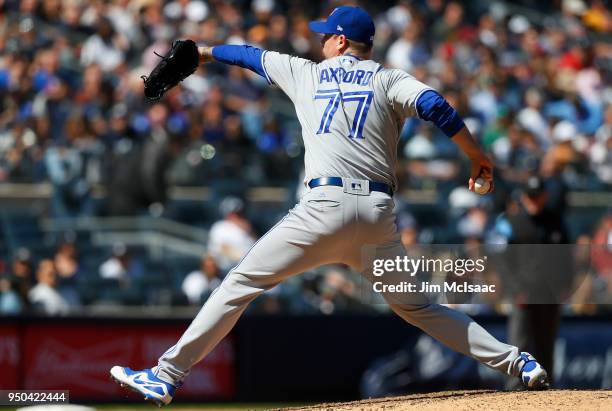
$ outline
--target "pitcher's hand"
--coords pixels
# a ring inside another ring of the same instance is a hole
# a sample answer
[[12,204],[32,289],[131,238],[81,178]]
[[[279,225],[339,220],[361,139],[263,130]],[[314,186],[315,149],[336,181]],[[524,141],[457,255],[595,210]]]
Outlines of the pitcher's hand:
[[475,180],[479,177],[489,182],[490,186],[488,193],[493,192],[493,164],[489,158],[483,154],[476,158],[472,159],[471,170],[471,174],[468,185],[469,190],[473,192],[476,190],[474,188]]

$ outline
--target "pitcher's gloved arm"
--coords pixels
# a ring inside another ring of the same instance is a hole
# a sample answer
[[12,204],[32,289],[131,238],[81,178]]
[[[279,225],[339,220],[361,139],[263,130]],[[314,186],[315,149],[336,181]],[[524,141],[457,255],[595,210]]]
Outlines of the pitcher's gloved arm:
[[248,69],[266,78],[265,72],[263,66],[263,55],[265,51],[258,48],[246,45],[222,45],[213,47],[199,47],[200,61],[202,63],[213,61],[218,61],[226,64],[235,65]]

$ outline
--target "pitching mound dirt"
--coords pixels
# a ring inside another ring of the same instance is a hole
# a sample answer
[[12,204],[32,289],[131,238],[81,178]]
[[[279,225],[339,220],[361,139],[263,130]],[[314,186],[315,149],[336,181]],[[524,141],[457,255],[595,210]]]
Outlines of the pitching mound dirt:
[[375,399],[344,403],[332,403],[306,407],[290,408],[289,410],[351,411],[398,410],[443,411],[484,410],[488,411],[509,410],[515,411],[524,410],[560,410],[567,411],[586,410],[590,411],[599,410],[612,410],[612,391],[606,390],[583,391],[579,390],[554,390],[534,392],[530,391],[518,391],[506,392],[480,390],[476,391],[454,391],[424,394],[416,394],[400,397]]

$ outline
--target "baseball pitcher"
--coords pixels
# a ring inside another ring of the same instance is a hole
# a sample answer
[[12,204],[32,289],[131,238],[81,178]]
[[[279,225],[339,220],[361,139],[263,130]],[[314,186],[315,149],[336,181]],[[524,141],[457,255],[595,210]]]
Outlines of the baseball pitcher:
[[[479,148],[458,114],[439,93],[401,70],[385,68],[370,58],[375,29],[372,18],[361,8],[344,6],[335,9],[325,21],[310,22],[311,31],[322,34],[321,46],[325,60],[319,63],[249,46],[224,45],[213,47],[198,47],[191,41],[176,41],[171,51],[145,81],[145,95],[152,100],[160,98],[165,91],[193,72],[199,63],[216,61],[249,69],[281,89],[293,102],[301,126],[305,149],[305,182],[308,190],[293,209],[255,244],[210,297],[180,339],[160,357],[156,367],[139,371],[118,365],[110,370],[113,379],[161,406],[170,403],[177,389],[192,367],[206,356],[232,328],[249,303],[261,294],[289,277],[324,264],[344,263],[368,277],[368,267],[363,267],[362,246],[374,244],[379,249],[378,255],[392,257],[405,255],[395,224],[393,195],[397,185],[395,171],[399,135],[406,117],[413,116],[432,122],[459,146],[472,162],[469,187],[472,191],[478,177],[492,184],[492,164]],[[501,372],[519,377],[527,389],[543,389],[548,386],[547,373],[532,356],[497,340],[465,314],[424,300],[420,303],[404,304],[388,301],[392,310],[407,322],[419,328],[449,347]]]

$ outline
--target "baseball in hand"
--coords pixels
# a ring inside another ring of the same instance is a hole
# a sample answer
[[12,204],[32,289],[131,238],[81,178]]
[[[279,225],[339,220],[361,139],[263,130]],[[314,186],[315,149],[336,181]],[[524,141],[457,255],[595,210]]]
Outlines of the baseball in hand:
[[474,185],[474,191],[477,193],[482,195],[488,193],[490,189],[490,182],[480,177],[475,180]]
[[482,177],[478,177],[474,183],[474,191],[478,193],[479,194],[487,194],[491,188],[491,183],[490,183]]

